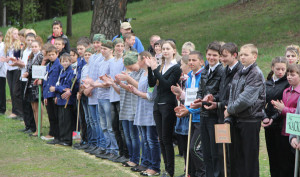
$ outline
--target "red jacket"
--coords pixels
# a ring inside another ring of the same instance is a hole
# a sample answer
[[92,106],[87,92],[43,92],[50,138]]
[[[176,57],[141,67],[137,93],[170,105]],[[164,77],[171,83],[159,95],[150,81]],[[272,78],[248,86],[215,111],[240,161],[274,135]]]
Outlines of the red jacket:
[[288,136],[290,135],[286,133],[286,114],[289,113],[295,113],[297,105],[297,102],[300,95],[300,85],[293,89],[292,90],[292,86],[289,87],[285,89],[283,93],[283,97],[282,100],[285,106],[281,113],[283,118],[283,125],[281,134],[284,136]]

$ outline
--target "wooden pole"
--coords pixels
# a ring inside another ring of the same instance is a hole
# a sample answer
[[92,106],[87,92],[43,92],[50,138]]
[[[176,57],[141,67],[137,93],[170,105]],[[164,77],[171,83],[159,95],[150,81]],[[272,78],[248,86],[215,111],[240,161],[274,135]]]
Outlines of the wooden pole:
[[227,171],[226,158],[226,147],[224,142],[223,144],[223,149],[224,163],[224,171],[225,177],[227,177]]
[[39,103],[38,108],[38,137],[40,137],[40,132],[41,134],[40,130],[41,132],[41,85],[37,86],[39,87],[39,100],[38,105]]
[[[295,162],[294,177],[297,177],[298,175],[298,171],[299,163],[298,158],[299,160],[299,150],[296,148]],[[299,142],[299,136],[297,136],[297,142]]]
[[189,167],[188,169],[189,165],[189,152],[190,146],[191,132],[192,117],[192,114],[190,114],[189,119],[189,123],[188,138],[187,151],[186,166],[186,170],[185,177],[188,177],[188,171]]

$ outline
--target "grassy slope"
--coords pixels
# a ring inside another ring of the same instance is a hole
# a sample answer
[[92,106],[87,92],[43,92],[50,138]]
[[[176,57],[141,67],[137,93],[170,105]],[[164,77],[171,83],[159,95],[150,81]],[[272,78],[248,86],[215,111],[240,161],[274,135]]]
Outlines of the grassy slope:
[[[284,1],[274,0],[264,0],[256,1],[243,5],[236,4],[234,0],[211,0],[207,1],[177,0],[143,0],[145,1],[129,4],[128,6],[127,17],[134,17],[138,19],[133,21],[132,25],[136,34],[142,41],[146,49],[149,42],[149,37],[153,34],[157,34],[165,38],[172,38],[176,39],[178,48],[186,41],[191,41],[195,43],[198,50],[205,52],[206,45],[213,40],[232,41],[240,45],[251,42],[258,45],[260,56],[257,62],[266,75],[269,69],[270,60],[276,56],[283,55],[285,46],[292,43],[299,44],[300,28],[299,24],[300,14],[300,9],[297,0]],[[128,169],[119,168],[119,165],[115,165],[106,161],[96,160],[92,159],[88,156],[66,148],[46,146],[42,141],[32,138],[27,137],[20,133],[16,134],[16,130],[22,128],[22,123],[6,119],[2,116],[0,119],[0,142],[6,142],[0,148],[0,176],[62,176],[66,174],[68,176],[112,176],[108,173],[112,171],[117,176],[130,176]],[[73,16],[73,35],[70,39],[73,47],[76,43],[76,40],[82,36],[89,36],[92,12],[79,13]],[[269,176],[268,158],[266,154],[264,135],[263,130],[261,136],[260,162],[261,176]],[[45,39],[51,32],[51,26],[52,20],[47,20],[28,25],[27,28],[34,28],[41,37]],[[183,168],[183,159],[176,157],[176,175],[181,175]],[[43,134],[47,133],[49,126],[47,119],[43,119]],[[66,17],[59,18],[65,25]],[[7,28],[0,28],[1,31],[5,32]]]

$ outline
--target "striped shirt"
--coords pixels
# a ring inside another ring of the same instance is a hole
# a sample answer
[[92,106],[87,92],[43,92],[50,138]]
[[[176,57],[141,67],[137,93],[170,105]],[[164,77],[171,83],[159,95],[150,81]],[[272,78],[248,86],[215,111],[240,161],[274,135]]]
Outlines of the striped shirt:
[[[88,76],[95,81],[98,79],[98,70],[100,67],[99,65],[104,58],[101,53],[97,54],[98,53],[94,53],[89,59]],[[97,88],[94,88],[92,92],[92,96],[88,97],[88,105],[96,105],[98,104],[97,93]]]
[[[138,97],[122,88],[120,88],[120,107],[119,120],[123,120],[134,121],[135,113],[136,113],[137,101]],[[131,77],[137,81],[139,81],[140,78],[143,72],[143,71],[141,68],[138,72],[134,72],[134,71],[129,74],[130,76]],[[127,84],[127,82],[123,82],[123,83]]]
[[139,81],[138,88],[138,90],[142,92],[147,93],[147,99],[141,98],[143,97],[138,97],[136,112],[134,120],[134,125],[143,126],[155,126],[155,120],[154,122],[153,112],[154,100],[156,96],[156,85],[154,88],[150,88],[148,85],[148,75],[145,76],[144,73],[145,73],[144,71]]

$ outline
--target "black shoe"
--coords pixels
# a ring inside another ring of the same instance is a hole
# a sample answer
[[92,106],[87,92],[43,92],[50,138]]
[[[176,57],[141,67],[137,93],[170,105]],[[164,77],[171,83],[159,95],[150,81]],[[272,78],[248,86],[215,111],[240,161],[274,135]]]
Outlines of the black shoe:
[[116,159],[112,161],[114,162],[121,163],[123,163],[129,161],[129,159],[124,156],[122,156]]
[[98,147],[96,149],[88,153],[92,155],[100,154],[104,151],[105,153],[104,149],[103,151],[102,148]]
[[61,142],[57,139],[53,139],[55,140],[48,141],[47,144],[56,145],[54,144],[59,144]]
[[114,160],[115,160],[121,157],[122,156],[115,155],[114,157],[107,159],[110,161],[114,162]]
[[107,153],[107,154],[96,155],[96,157],[104,159],[107,159],[115,157],[117,155],[115,155],[111,153]]
[[28,129],[28,130],[23,133],[30,134],[36,132],[30,129]]
[[77,148],[81,146],[81,143],[76,143],[72,145],[74,146],[72,147]]
[[93,151],[98,147],[95,146],[91,146],[85,150],[84,151],[84,152],[89,153]]
[[80,150],[84,150],[89,148],[91,146],[88,144],[84,144],[79,147],[77,148]]
[[131,171],[138,172],[142,172],[146,170],[147,170],[147,168],[141,165],[137,165],[139,166],[133,167],[132,166]]
[[29,128],[26,128],[18,130],[18,132],[25,132],[29,130]]
[[59,142],[58,144],[64,146],[72,146],[72,143]]

